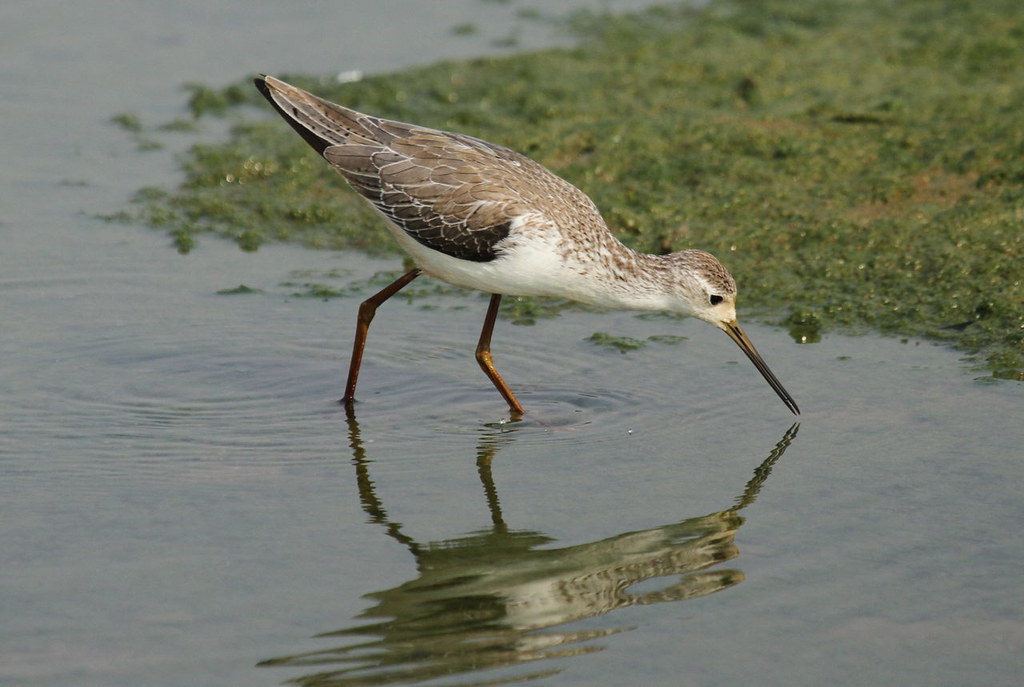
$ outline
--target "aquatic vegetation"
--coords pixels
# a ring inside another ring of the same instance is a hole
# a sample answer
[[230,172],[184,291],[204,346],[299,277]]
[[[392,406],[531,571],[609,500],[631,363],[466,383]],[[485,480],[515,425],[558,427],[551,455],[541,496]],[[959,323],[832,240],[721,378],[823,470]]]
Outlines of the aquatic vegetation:
[[[735,0],[712,3],[700,11],[665,6],[630,16],[577,15],[571,25],[581,38],[577,48],[445,63],[343,83],[293,75],[277,75],[331,100],[383,116],[471,134],[518,149],[570,180],[593,197],[614,232],[636,249],[657,252],[697,246],[718,255],[740,283],[741,307],[789,328],[797,340],[812,341],[829,329],[872,330],[948,341],[973,355],[998,378],[1024,379],[1024,131],[1024,8],[1012,0],[969,3],[867,0],[857,3]],[[171,233],[180,251],[190,250],[203,232],[229,237],[250,251],[267,241],[297,241],[316,247],[393,251],[394,246],[369,207],[266,107],[247,80],[221,90],[193,85],[189,105],[195,118],[230,117],[234,127],[224,142],[196,144],[184,160],[185,179],[178,189],[140,192],[134,216]],[[117,123],[138,137],[140,124],[121,115]],[[517,303],[522,321],[532,321],[528,306]]]

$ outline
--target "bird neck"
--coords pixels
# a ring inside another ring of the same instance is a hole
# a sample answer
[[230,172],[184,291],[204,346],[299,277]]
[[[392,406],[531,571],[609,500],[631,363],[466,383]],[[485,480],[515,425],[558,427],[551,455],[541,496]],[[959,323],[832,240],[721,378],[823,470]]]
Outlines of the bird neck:
[[608,308],[653,311],[675,310],[672,295],[672,281],[673,267],[671,261],[665,256],[638,252],[625,245],[609,233],[600,253],[599,269],[590,285],[591,295],[577,299],[590,304]]

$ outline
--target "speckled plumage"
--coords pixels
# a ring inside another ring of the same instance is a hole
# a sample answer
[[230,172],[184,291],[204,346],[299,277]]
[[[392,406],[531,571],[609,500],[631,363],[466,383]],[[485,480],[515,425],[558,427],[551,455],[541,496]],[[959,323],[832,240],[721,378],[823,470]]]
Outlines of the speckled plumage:
[[[794,413],[798,409],[735,322],[736,283],[726,269],[709,253],[693,249],[662,255],[642,254],[627,248],[609,231],[596,206],[583,192],[532,160],[508,148],[462,134],[446,132],[370,116],[330,102],[269,76],[256,79],[257,87],[284,119],[387,219],[392,233],[422,271],[453,284],[494,294],[478,349],[478,360],[516,414],[523,411],[490,362],[490,333],[501,295],[556,296],[610,308],[669,311],[694,316],[718,326],[736,341]],[[377,306],[414,278],[412,272],[366,302],[362,311],[345,401],[351,402],[366,332]]]

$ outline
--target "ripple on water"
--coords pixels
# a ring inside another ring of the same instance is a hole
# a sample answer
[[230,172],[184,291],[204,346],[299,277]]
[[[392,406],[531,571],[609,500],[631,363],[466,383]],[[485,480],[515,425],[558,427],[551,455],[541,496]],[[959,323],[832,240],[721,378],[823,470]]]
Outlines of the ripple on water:
[[[229,319],[219,312],[184,326],[124,319],[125,324],[67,339],[55,360],[41,353],[14,377],[4,376],[5,392],[15,399],[16,430],[34,450],[46,454],[58,441],[65,450],[53,452],[82,472],[134,470],[174,479],[237,469],[266,469],[296,461],[336,456],[346,437],[345,413],[337,402],[342,392],[350,345],[349,313],[337,313],[347,324],[306,328],[307,320],[328,311],[307,306],[267,308],[266,302],[232,301]],[[725,401],[701,393],[714,371],[701,364],[689,342],[672,346],[656,343],[626,355],[590,343],[595,327],[643,337],[681,332],[681,323],[639,320],[631,313],[572,313],[529,327],[500,322],[493,348],[496,364],[529,412],[519,421],[510,421],[506,405],[478,367],[473,355],[482,313],[457,307],[427,314],[396,303],[372,330],[360,381],[357,414],[364,426],[386,433],[389,445],[409,456],[428,458],[452,449],[464,453],[467,435],[515,433],[517,443],[587,448],[607,439],[609,427],[625,435],[665,429],[678,421],[681,383],[690,391],[687,402],[711,412],[723,409]],[[307,330],[319,336],[337,330],[337,338],[309,338]],[[743,383],[760,384],[751,369]]]
[[[259,346],[173,340],[162,333],[104,337],[74,345],[57,360],[38,359],[10,380],[21,386],[7,389],[13,422],[10,444],[35,455],[22,476],[42,478],[97,477],[100,484],[118,476],[147,480],[229,479],[241,471],[274,471],[297,461],[312,461],[335,455],[344,430],[331,416],[340,410],[331,397],[340,383],[325,379],[323,359],[294,357]],[[79,480],[79,486],[86,487],[90,480]]]
[[[556,320],[539,322],[535,327],[518,327],[500,321],[492,349],[497,367],[528,411],[523,419],[510,423],[506,405],[478,367],[472,355],[479,327],[479,313],[445,310],[428,319],[430,332],[423,332],[423,313],[394,312],[371,333],[359,386],[357,413],[362,421],[387,425],[390,439],[422,440],[425,431],[438,435],[460,436],[479,432],[482,427],[517,432],[518,441],[554,444],[600,442],[610,428],[621,428],[622,436],[664,430],[692,417],[713,415],[721,418],[731,412],[729,395],[715,393],[715,378],[723,373],[730,385],[736,376],[740,385],[724,389],[730,393],[752,389],[774,398],[752,368],[736,375],[735,352],[727,347],[692,343],[681,333],[691,334],[692,322],[643,320],[630,313],[565,313]],[[651,345],[625,355],[591,341],[595,326],[651,338]],[[673,345],[664,344],[657,337],[672,335]],[[713,366],[700,356],[711,356]]]
[[[543,444],[552,451],[571,443],[577,450],[607,440],[607,427],[621,427],[624,437],[633,431],[643,431],[659,424],[659,418],[643,412],[644,398],[633,389],[583,388],[572,377],[573,368],[556,360],[552,364],[559,378],[557,382],[540,384],[512,384],[513,391],[528,410],[524,418],[513,420],[503,399],[471,360],[454,368],[434,369],[414,374],[392,374],[393,370],[384,371],[370,364],[364,371],[355,413],[364,427],[386,427],[389,442],[421,447],[425,433],[430,435],[431,451],[448,446],[464,452],[467,437],[504,433],[515,434],[517,444]],[[454,381],[450,375],[454,372],[459,378]]]

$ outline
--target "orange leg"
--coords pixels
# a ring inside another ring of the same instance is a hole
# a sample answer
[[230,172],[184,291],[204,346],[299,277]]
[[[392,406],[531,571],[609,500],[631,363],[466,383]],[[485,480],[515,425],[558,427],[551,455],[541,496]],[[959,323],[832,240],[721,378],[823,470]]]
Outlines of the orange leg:
[[476,351],[476,359],[482,369],[508,404],[514,418],[517,419],[523,415],[525,411],[494,366],[490,350],[491,339],[501,299],[501,294],[492,294],[479,341]]
[[354,396],[365,345],[369,326],[373,319],[377,308],[383,303],[421,274],[421,270],[417,268],[408,272],[362,303],[359,309],[355,337],[345,392],[341,401],[350,411],[355,400]]

